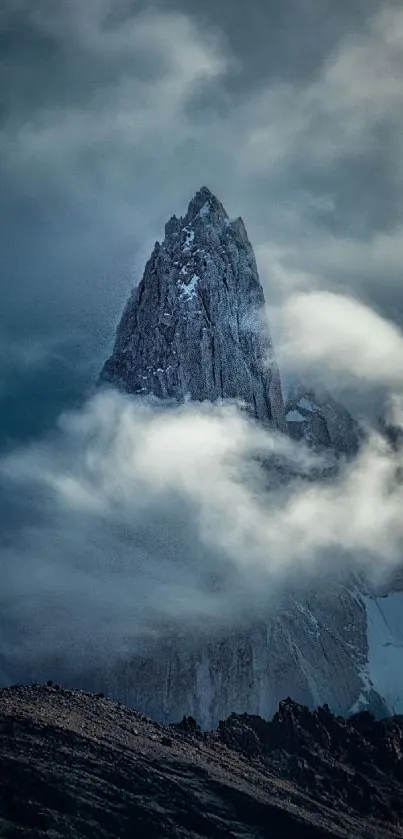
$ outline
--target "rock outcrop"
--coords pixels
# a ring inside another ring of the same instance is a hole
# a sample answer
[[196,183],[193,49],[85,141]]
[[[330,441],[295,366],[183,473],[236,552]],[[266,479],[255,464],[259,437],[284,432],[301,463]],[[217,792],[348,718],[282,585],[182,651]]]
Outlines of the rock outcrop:
[[322,448],[330,448],[337,454],[352,456],[357,453],[362,435],[359,425],[346,408],[327,393],[300,387],[294,389],[288,396],[285,411],[286,415],[287,431],[295,440],[304,440],[307,444]]

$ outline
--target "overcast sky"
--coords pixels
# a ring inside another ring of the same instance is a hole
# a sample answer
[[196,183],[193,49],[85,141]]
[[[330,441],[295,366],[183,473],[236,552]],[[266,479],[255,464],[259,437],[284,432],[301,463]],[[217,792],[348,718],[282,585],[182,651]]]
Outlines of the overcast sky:
[[274,306],[291,292],[308,288],[349,292],[402,324],[402,240],[403,10],[400,3],[371,0],[248,0],[162,0],[154,2],[58,0],[3,0],[0,16],[2,123],[0,138],[2,303],[0,315],[0,408],[3,445],[51,426],[62,409],[80,401],[110,350],[117,321],[130,288],[139,281],[143,265],[156,238],[161,238],[165,220],[173,213],[182,214],[191,196],[202,183],[214,191],[232,215],[242,215],[256,251],[268,303]]
[[351,388],[358,404],[382,390],[393,396],[395,421],[403,426],[403,214],[403,6],[386,0],[157,0],[152,4],[130,0],[3,0],[0,12],[1,169],[0,448],[1,545],[3,570],[0,612],[0,682],[12,679],[14,659],[21,658],[18,678],[34,677],[34,655],[88,652],[87,641],[123,648],[125,635],[166,620],[229,620],[256,603],[293,564],[298,569],[337,568],[347,560],[354,569],[373,559],[379,573],[400,560],[403,539],[401,486],[396,471],[403,458],[372,433],[356,461],[344,467],[333,483],[303,484],[298,477],[287,488],[262,492],[268,475],[258,470],[256,456],[273,452],[307,470],[318,466],[313,455],[252,425],[232,410],[187,405],[159,412],[115,394],[90,394],[103,363],[110,352],[122,308],[169,216],[184,214],[191,197],[203,183],[216,193],[231,216],[242,216],[255,249],[280,360]]

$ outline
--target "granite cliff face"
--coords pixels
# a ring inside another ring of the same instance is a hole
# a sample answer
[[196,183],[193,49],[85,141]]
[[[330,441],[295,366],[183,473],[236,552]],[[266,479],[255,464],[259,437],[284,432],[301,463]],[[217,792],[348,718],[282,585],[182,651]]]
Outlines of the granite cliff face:
[[102,677],[101,687],[110,695],[134,707],[140,708],[152,718],[165,723],[183,714],[193,715],[205,730],[216,726],[219,720],[233,712],[255,714],[270,718],[281,700],[287,695],[311,708],[327,702],[334,713],[345,715],[368,708],[379,717],[403,711],[403,691],[401,687],[401,668],[403,661],[403,592],[397,591],[382,595],[366,590],[360,580],[332,578],[326,586],[312,585],[304,591],[286,590],[262,618],[224,633],[190,637],[186,631],[168,633],[145,653],[119,663]]
[[120,323],[112,356],[105,364],[101,378],[134,394],[151,393],[159,397],[179,400],[214,401],[221,399],[242,400],[252,415],[282,430],[286,429],[279,371],[274,359],[272,343],[264,314],[264,299],[252,247],[241,219],[230,220],[221,204],[204,186],[194,197],[184,218],[172,217],[165,227],[165,238],[162,244],[156,243],[140,284],[129,299]]

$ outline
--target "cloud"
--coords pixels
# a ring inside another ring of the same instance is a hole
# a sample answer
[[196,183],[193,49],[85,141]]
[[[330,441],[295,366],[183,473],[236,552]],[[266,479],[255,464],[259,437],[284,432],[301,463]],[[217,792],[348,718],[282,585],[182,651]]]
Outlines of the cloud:
[[358,571],[375,567],[384,571],[399,561],[403,534],[401,514],[403,491],[396,474],[402,455],[390,452],[385,442],[373,435],[356,460],[343,466],[337,476],[321,482],[312,481],[315,471],[330,463],[288,439],[254,424],[235,405],[200,405],[166,406],[133,400],[111,391],[98,394],[77,412],[64,415],[51,435],[2,459],[0,474],[2,490],[8,498],[17,491],[23,517],[12,522],[3,545],[2,636],[5,640],[0,655],[12,671],[33,678],[54,656],[68,673],[89,658],[93,665],[108,664],[178,626],[183,631],[216,631],[271,611],[274,599],[287,583],[315,574],[315,580],[349,564]]
[[[134,647],[143,639],[162,632],[166,624],[192,627],[207,619],[215,626],[234,618],[235,603],[243,607],[245,583],[249,589],[247,542],[253,526],[254,494],[263,481],[255,460],[258,453],[268,455],[277,448],[287,456],[297,450],[287,441],[277,443],[252,426],[233,409],[189,406],[163,410],[110,393],[97,396],[78,412],[61,417],[59,429],[41,442],[5,457],[1,467],[2,488],[7,499],[17,492],[23,520],[15,513],[19,506],[14,503],[15,529],[8,533],[2,552],[5,572],[2,593],[2,622],[6,644],[0,653],[25,668],[31,660],[38,667],[59,651],[65,665],[95,657],[109,659]],[[301,469],[309,468],[312,457],[301,452]]]
[[294,293],[285,302],[280,315],[281,328],[283,339],[281,351],[290,366],[312,373],[320,369],[323,379],[328,381],[334,373],[347,379],[354,378],[366,386],[384,385],[400,389],[403,385],[403,333],[393,322],[388,321],[360,301],[343,295],[325,291]]
[[[120,207],[120,224],[131,218],[131,198],[125,199],[128,171],[133,173],[133,187],[139,175],[132,170],[135,160],[145,168],[151,185],[153,166],[164,180],[163,196],[159,195],[159,212],[172,212],[172,205],[190,194],[180,177],[171,179],[165,167],[189,166],[186,176],[195,188],[204,177],[194,181],[197,171],[207,170],[231,201],[253,192],[259,203],[251,218],[263,210],[270,193],[261,202],[258,184],[262,175],[274,184],[275,192],[287,185],[288,199],[297,188],[297,206],[302,213],[308,200],[312,213],[323,213],[330,218],[338,211],[345,182],[344,171],[358,157],[371,159],[373,171],[376,167],[372,156],[386,152],[396,180],[401,176],[401,149],[398,140],[401,132],[403,51],[395,34],[403,28],[401,10],[389,6],[343,36],[317,68],[315,76],[290,82],[263,75],[256,89],[228,93],[227,87],[233,77],[241,82],[244,68],[229,47],[222,30],[180,11],[147,10],[121,3],[113,11],[108,1],[88,6],[63,2],[50,13],[47,5],[30,14],[39,30],[63,43],[67,60],[65,78],[72,77],[75,100],[43,103],[28,117],[11,119],[2,133],[4,149],[15,177],[25,178],[32,167],[42,177],[60,180],[64,190],[81,200],[109,191]],[[76,64],[83,70],[81,88],[73,72]],[[308,189],[301,187],[301,177],[312,178]],[[273,195],[276,212],[284,210]],[[156,206],[150,201],[150,213],[156,213]],[[321,176],[332,182],[321,186]],[[169,188],[171,207],[165,200]]]
[[257,248],[257,255],[263,277],[270,286],[271,294],[282,300],[289,294],[298,289],[312,290],[320,288],[351,293],[353,289],[360,296],[370,302],[374,302],[392,317],[400,318],[400,309],[395,305],[398,299],[401,282],[401,266],[403,262],[403,229],[398,227],[390,232],[376,232],[364,239],[355,238],[351,236],[336,236],[323,231],[317,233],[314,238],[311,230],[305,242],[299,242],[281,246],[271,242],[266,242]]
[[75,105],[53,103],[39,107],[31,117],[20,123],[10,122],[2,132],[2,147],[11,165],[19,170],[21,179],[33,165],[42,175],[62,178],[64,190],[77,190],[81,198],[86,185],[96,190],[96,178],[91,177],[91,167],[87,167],[83,181],[81,171],[89,151],[93,158],[100,154],[99,167],[105,162],[101,177],[122,188],[122,179],[127,178],[127,158],[140,154],[150,161],[162,154],[165,159],[194,132],[185,112],[188,98],[204,83],[215,83],[228,70],[228,61],[219,38],[199,30],[184,14],[133,10],[129,16],[108,26],[110,3],[94,4],[87,8],[77,4],[62,3],[54,17],[37,16],[44,30],[68,41],[70,50],[76,42],[88,61],[100,56],[116,71],[87,93],[85,101]]
[[400,138],[403,129],[402,106],[403,49],[399,34],[403,29],[402,9],[388,5],[342,37],[318,68],[315,75],[298,83],[268,80],[255,95],[248,98],[235,115],[239,145],[237,152],[238,173],[253,182],[258,177],[265,179],[256,210],[251,212],[251,229],[268,298],[271,302],[299,288],[324,288],[358,295],[401,324],[402,318],[400,298],[402,257],[401,194],[403,162]]
[[223,37],[180,12],[141,9],[135,4],[93,3],[86,5],[64,1],[54,6],[48,3],[9,5],[10,35],[15,37],[2,65],[7,90],[10,84],[9,111],[0,131],[4,184],[1,200],[7,220],[0,234],[4,265],[3,349],[0,356],[7,358],[7,346],[16,340],[24,345],[12,377],[24,387],[27,371],[23,361],[31,354],[31,342],[44,344],[37,354],[46,368],[48,349],[61,339],[67,356],[75,356],[78,343],[81,357],[100,366],[131,285],[137,283],[153,243],[181,199],[183,207],[204,175],[202,129],[188,109],[193,97],[215,89],[231,65]]
[[[403,69],[403,47],[399,33],[403,33],[403,14],[401,9],[388,7],[373,16],[363,29],[345,35],[322,64],[315,79],[310,79],[300,85],[282,82],[270,83],[245,104],[241,122],[248,130],[243,136],[245,143],[241,164],[251,171],[272,168],[302,157],[319,169],[349,155],[363,154],[378,149],[382,141],[378,129],[387,126],[401,165],[402,160],[398,139],[401,130],[403,97],[401,81]],[[401,177],[401,166],[396,174]]]

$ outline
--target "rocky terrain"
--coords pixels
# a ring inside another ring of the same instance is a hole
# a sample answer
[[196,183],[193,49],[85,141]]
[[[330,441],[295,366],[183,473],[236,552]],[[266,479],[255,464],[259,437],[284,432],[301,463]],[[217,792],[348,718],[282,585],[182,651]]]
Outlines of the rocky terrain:
[[332,715],[326,705],[312,712],[290,700],[282,701],[272,723],[259,717],[233,714],[213,732],[202,732],[191,717],[165,727],[136,712],[99,695],[62,689],[58,686],[28,685],[0,690],[0,836],[6,837],[98,837],[143,837],[159,839],[166,837],[232,839],[323,839],[333,837],[376,839],[403,836],[403,716],[378,722],[366,711],[347,720]]

